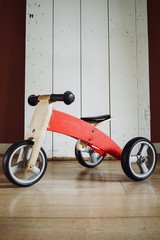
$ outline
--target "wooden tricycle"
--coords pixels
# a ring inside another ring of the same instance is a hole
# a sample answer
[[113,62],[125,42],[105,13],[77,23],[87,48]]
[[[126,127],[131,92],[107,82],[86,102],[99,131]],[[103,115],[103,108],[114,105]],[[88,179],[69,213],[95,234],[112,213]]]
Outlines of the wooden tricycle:
[[156,151],[152,143],[147,139],[143,137],[137,137],[130,140],[125,146],[123,150],[108,136],[100,130],[98,129],[98,125],[104,121],[112,120],[110,115],[105,115],[94,117],[86,117],[80,119],[62,112],[52,109],[52,103],[58,101],[62,101],[66,104],[70,104],[74,101],[75,97],[72,92],[67,91],[63,94],[39,95],[40,96],[30,95],[27,102],[32,106],[36,106],[26,135],[25,140],[12,144],[8,149],[4,155],[2,164],[5,175],[10,182],[19,186],[29,186],[34,184],[40,180],[44,174],[47,166],[47,156],[42,146],[46,131],[57,132],[71,137],[77,139],[77,142],[75,148],[75,155],[78,161],[82,166],[90,168],[95,167],[101,163],[104,158],[108,155],[121,161],[122,168],[125,174],[131,179],[137,181],[143,180],[149,177],[153,172],[156,165],[157,159]]

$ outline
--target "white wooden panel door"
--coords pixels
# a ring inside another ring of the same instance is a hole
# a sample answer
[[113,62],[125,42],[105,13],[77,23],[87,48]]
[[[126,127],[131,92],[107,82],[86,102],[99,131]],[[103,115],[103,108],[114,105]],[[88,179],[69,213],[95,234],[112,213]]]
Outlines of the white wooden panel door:
[[[27,98],[30,94],[62,93],[67,90],[71,90],[75,94],[76,98],[75,102],[68,106],[63,103],[55,103],[54,108],[67,112],[78,117],[98,115],[110,113],[114,117],[118,118],[112,121],[111,126],[107,123],[101,129],[123,147],[130,138],[140,135],[150,137],[149,87],[148,70],[147,13],[146,0],[36,0],[27,0],[26,37],[26,81],[25,100],[26,104],[25,113],[25,122],[26,130],[34,108],[27,105]],[[48,157],[67,157],[74,156],[74,150],[75,140],[59,134],[53,134],[48,132],[44,141],[43,147],[45,148]]]

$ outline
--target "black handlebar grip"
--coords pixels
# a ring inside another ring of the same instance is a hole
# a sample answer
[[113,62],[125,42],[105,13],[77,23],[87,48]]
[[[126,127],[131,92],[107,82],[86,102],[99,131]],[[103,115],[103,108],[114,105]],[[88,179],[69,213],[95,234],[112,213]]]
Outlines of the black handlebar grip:
[[28,101],[29,105],[34,106],[36,106],[37,105],[39,101],[38,100],[38,96],[34,95],[31,95],[28,97]]
[[70,104],[75,100],[75,97],[73,93],[69,91],[66,91],[63,96],[63,100],[65,104],[69,105]]
[[72,103],[75,99],[75,97],[73,93],[69,91],[67,91],[63,94],[51,94],[50,99],[51,102],[63,101],[64,103],[68,105]]

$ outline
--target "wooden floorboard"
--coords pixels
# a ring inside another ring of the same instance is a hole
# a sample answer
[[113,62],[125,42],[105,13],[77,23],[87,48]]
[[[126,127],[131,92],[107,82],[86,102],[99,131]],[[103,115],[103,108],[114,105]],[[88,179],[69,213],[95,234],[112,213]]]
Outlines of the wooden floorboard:
[[119,161],[104,161],[97,167],[93,169],[87,169],[83,167],[76,161],[49,161],[47,171],[41,181],[31,187],[23,188],[16,187],[6,180],[1,168],[0,171],[0,239],[5,240],[13,239],[20,240],[39,240],[43,239],[68,240],[82,240],[129,239],[160,239],[160,165],[159,160],[155,171],[151,177],[144,181],[140,182],[136,182],[132,181],[125,176],[123,172]]

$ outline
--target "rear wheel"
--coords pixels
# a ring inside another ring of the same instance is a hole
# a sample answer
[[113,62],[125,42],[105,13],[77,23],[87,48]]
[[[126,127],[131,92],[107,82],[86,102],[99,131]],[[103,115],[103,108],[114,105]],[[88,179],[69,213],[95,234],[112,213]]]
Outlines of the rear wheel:
[[83,166],[88,168],[92,168],[97,166],[101,163],[104,158],[104,156],[103,156],[98,153],[93,149],[87,145],[87,147],[86,145],[82,151],[77,149],[77,145],[76,143],[75,150],[75,155],[79,163]]
[[36,164],[33,168],[32,171],[26,171],[26,165],[27,165],[31,155],[34,143],[33,141],[25,140],[20,142],[19,142],[12,145],[11,146],[6,152],[3,158],[3,162],[2,162],[4,173],[8,180],[14,184],[25,187],[25,186],[29,186],[34,184],[40,180],[44,174],[46,170],[47,166],[47,158],[44,150],[41,147]]
[[138,137],[130,140],[125,146],[122,153],[121,160],[122,169],[128,177],[134,180],[139,181],[143,180],[149,177],[153,172],[156,165],[157,160],[157,156],[156,151],[153,145],[148,139],[140,137]]

